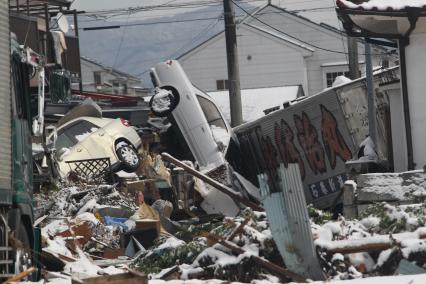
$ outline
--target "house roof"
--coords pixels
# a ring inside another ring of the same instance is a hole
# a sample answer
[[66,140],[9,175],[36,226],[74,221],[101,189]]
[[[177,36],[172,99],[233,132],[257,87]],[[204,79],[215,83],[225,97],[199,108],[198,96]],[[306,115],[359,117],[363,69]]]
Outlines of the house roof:
[[397,12],[406,11],[407,9],[414,8],[418,8],[422,9],[426,11],[426,0],[372,0],[358,4],[351,1],[345,0],[337,0],[336,2],[337,6],[341,9],[351,9],[367,11],[376,11]]
[[134,76],[127,73],[121,71],[117,69],[107,66],[100,62],[94,59],[83,56],[81,56],[81,60],[84,61],[86,61],[93,64],[98,66],[106,71],[108,71],[116,74],[120,76],[128,78],[128,79],[140,82],[142,81],[138,78]]
[[[299,85],[295,85],[293,86],[283,86],[262,88],[244,89],[241,90],[241,94],[243,118],[244,122],[252,121],[264,116],[264,110],[278,106],[282,106],[283,102],[292,101],[303,95],[303,88]],[[229,91],[218,91],[216,92],[208,92],[208,94],[217,104],[228,121],[230,118]]]
[[261,11],[269,7],[279,10],[280,13],[283,13],[302,20],[319,27],[333,32],[338,34],[341,35],[345,31],[341,31],[336,28],[324,23],[318,23],[311,20],[295,12],[290,11],[284,8],[271,4],[267,4],[262,6],[256,10],[245,17],[244,18],[241,22],[246,22],[251,18],[253,18],[253,16],[261,15]]

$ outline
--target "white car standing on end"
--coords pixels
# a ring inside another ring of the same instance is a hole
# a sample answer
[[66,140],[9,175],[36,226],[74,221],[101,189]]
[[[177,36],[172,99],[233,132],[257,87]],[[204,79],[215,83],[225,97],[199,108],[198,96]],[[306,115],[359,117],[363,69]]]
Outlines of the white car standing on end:
[[59,167],[60,175],[64,178],[72,169],[66,161],[73,161],[104,158],[110,158],[111,166],[114,171],[122,170],[128,172],[133,172],[139,167],[140,161],[137,150],[141,144],[141,139],[133,127],[124,119],[114,119],[91,117],[81,117],[71,120],[60,126],[57,130],[56,149],[57,151],[56,155]]
[[191,83],[178,61],[170,60],[165,62],[161,62],[151,69],[151,78],[155,87],[155,92],[150,101],[151,110],[156,116],[163,117],[167,116],[173,118],[188,146],[194,158],[199,164],[201,171],[207,172],[226,164],[225,156],[228,146],[233,138],[232,129],[215,103],[210,97]]

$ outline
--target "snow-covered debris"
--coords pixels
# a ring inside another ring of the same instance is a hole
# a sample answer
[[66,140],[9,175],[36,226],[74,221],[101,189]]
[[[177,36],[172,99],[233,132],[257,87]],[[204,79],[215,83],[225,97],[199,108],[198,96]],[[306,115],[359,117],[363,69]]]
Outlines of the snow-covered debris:
[[[146,253],[134,264],[134,268],[150,275],[152,279],[159,279],[170,270],[173,266],[178,265],[180,279],[190,279],[195,277],[199,279],[218,279],[243,282],[250,282],[254,279],[263,280],[275,278],[269,273],[254,263],[251,256],[259,256],[280,263],[281,259],[274,244],[265,215],[245,209],[241,214],[234,218],[228,217],[224,219],[195,225],[185,226],[173,237],[159,240],[159,244]],[[212,245],[207,242],[206,238],[200,236],[204,232],[212,233],[219,236],[228,237],[247,217],[252,219],[241,231],[241,235],[237,235],[233,241],[243,249],[244,253],[236,254],[219,244]],[[175,239],[180,237],[187,241]]]
[[170,98],[173,96],[172,91],[159,88],[155,88],[155,94],[152,99],[152,106],[151,106],[153,110],[159,113],[162,113],[168,111],[172,103]]
[[353,9],[376,10],[382,11],[391,10],[396,10],[396,11],[405,9],[410,7],[421,8],[426,7],[426,0],[403,0],[405,1],[397,0],[371,0],[364,2],[360,4],[356,4],[351,1],[345,0],[338,0],[336,1],[345,7]]
[[358,187],[357,191],[359,200],[364,201],[396,200],[418,202],[423,202],[426,198],[426,174],[422,171],[411,171],[413,172],[399,173],[367,174],[361,175],[357,178]]

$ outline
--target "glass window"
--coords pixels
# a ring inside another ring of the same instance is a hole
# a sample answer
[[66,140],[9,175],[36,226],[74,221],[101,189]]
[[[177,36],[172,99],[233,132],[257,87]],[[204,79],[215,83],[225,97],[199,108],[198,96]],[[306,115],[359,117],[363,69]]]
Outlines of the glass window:
[[229,88],[228,80],[216,80],[216,84],[217,90],[228,90]]
[[94,74],[94,80],[95,86],[97,86],[102,85],[101,74],[101,72],[99,71],[95,71]]
[[62,130],[63,133],[65,133],[75,141],[74,145],[78,142],[82,141],[89,136],[92,132],[93,132],[100,128],[98,127],[93,124],[86,121],[79,121]]
[[68,136],[66,133],[59,134],[56,142],[56,149],[59,151],[64,148],[66,148],[68,149],[74,146],[77,142],[69,137]]
[[205,115],[209,125],[212,125],[226,129],[226,125],[219,111],[214,103],[205,98],[198,95],[197,94],[197,98]]
[[326,80],[327,88],[332,87],[332,85],[337,77],[343,75],[346,77],[349,77],[349,72],[339,71],[337,72],[330,72],[326,73]]

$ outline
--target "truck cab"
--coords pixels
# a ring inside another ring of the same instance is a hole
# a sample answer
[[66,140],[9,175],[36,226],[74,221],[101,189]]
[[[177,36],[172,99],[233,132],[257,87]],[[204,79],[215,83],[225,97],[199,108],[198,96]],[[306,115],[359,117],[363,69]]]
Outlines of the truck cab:
[[26,270],[36,265],[38,254],[40,240],[39,233],[34,227],[33,198],[32,153],[32,127],[33,119],[31,111],[31,96],[29,84],[32,72],[39,74],[32,65],[27,63],[25,52],[17,43],[9,33],[8,1],[0,0],[0,8],[4,13],[0,13],[0,23],[3,27],[0,31],[0,109],[2,116],[0,122],[0,138],[1,142],[0,153],[1,162],[0,168],[0,279],[6,279],[18,273]]

